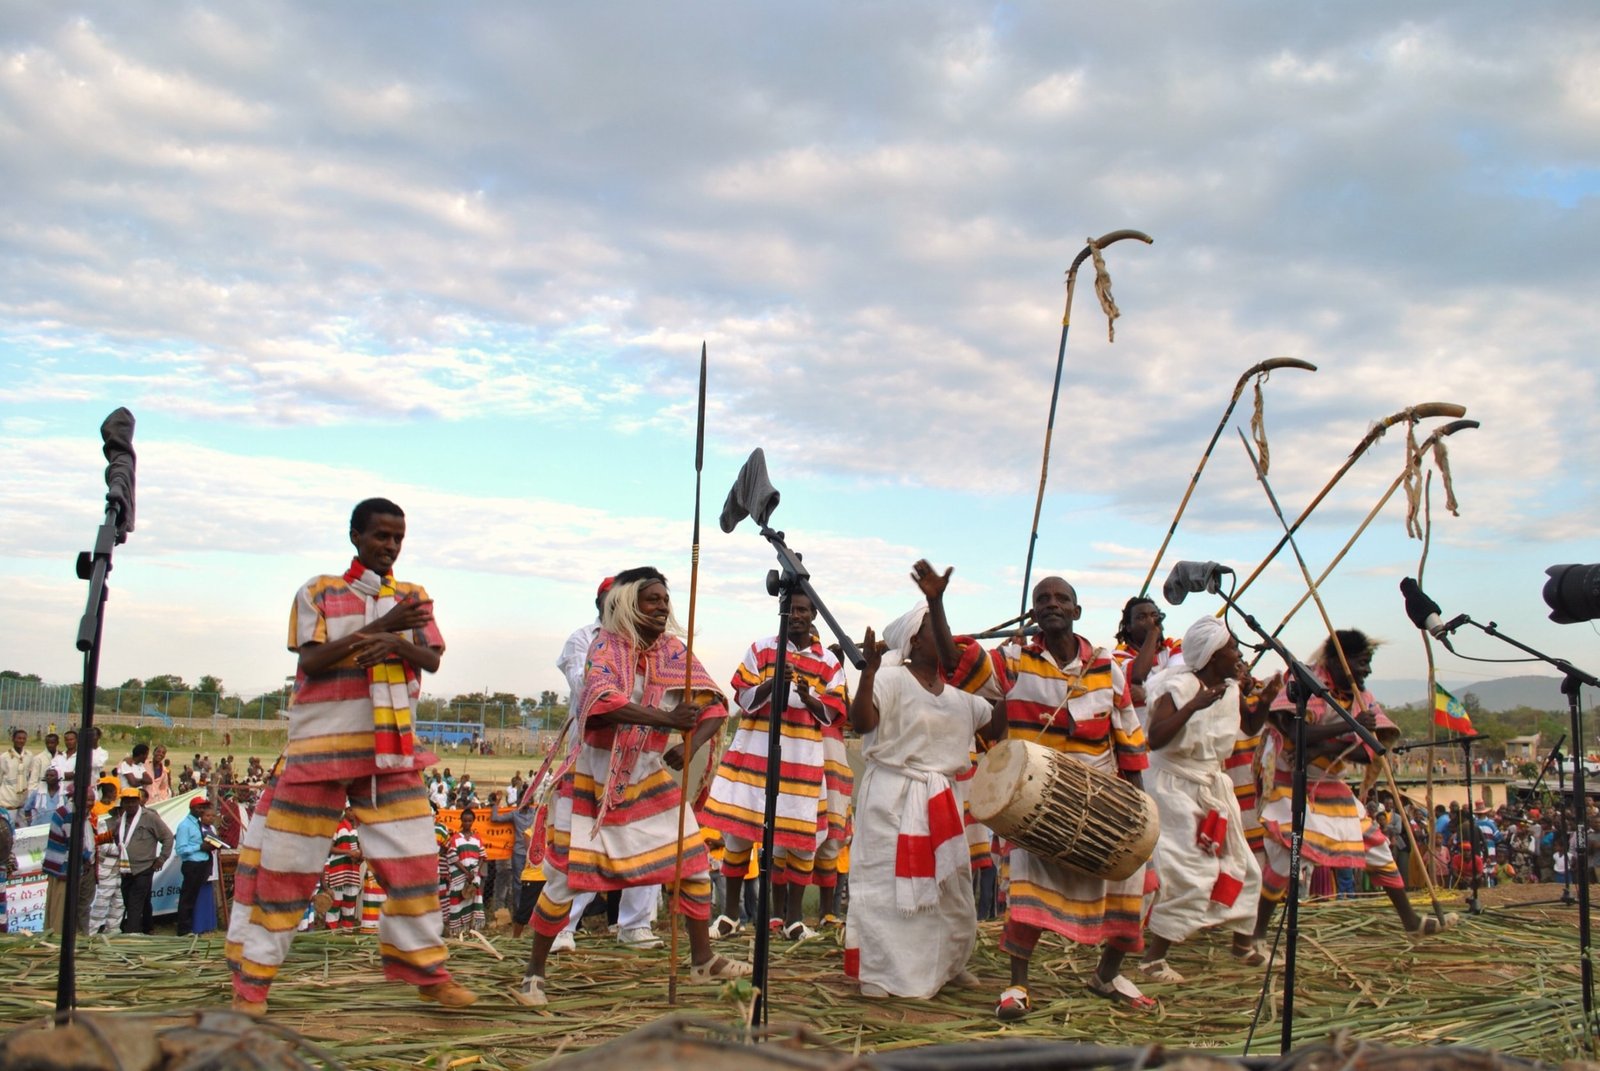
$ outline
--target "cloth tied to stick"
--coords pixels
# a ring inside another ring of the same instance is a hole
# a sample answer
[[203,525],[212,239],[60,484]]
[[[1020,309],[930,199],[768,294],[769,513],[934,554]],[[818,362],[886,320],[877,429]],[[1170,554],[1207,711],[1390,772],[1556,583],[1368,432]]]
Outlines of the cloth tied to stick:
[[1114,321],[1121,315],[1111,291],[1111,280],[1099,247],[1091,237],[1086,242],[1091,253],[1096,273],[1094,288],[1100,304],[1108,322],[1108,342],[1114,342]]

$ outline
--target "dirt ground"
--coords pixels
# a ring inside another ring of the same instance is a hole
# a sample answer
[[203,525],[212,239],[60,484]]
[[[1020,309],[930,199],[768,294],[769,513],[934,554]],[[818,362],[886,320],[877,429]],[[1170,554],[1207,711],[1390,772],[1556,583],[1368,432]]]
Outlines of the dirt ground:
[[[593,1046],[676,1011],[735,1025],[745,1014],[734,992],[680,980],[677,1009],[667,1005],[668,952],[626,950],[604,933],[583,933],[576,952],[555,956],[550,971],[551,1005],[540,1011],[524,1010],[509,999],[528,947],[503,932],[452,947],[451,969],[482,997],[472,1008],[449,1013],[418,1002],[412,989],[384,982],[373,937],[312,933],[301,935],[272,993],[272,1019],[329,1048],[352,1068],[480,1067],[513,1069]],[[1431,940],[1408,941],[1381,896],[1303,906],[1294,1031],[1297,1045],[1339,1031],[1386,1043],[1462,1044],[1555,1061],[1579,1053],[1582,1024],[1575,908],[1526,901],[1549,898],[1552,886],[1514,886],[1483,893],[1484,910]],[[1007,975],[996,922],[982,923],[972,965],[981,982],[974,990],[947,990],[931,1001],[861,999],[843,976],[836,935],[795,946],[779,939],[772,944],[771,1022],[803,1023],[840,1052],[1028,1035],[1118,1046],[1151,1041],[1242,1054],[1266,971],[1240,965],[1228,955],[1226,935],[1208,934],[1174,950],[1170,962],[1189,979],[1182,985],[1143,983],[1161,1008],[1143,1016],[1117,1009],[1084,990],[1094,953],[1047,939],[1034,959],[1032,1017],[1017,1024],[998,1024],[991,1009]],[[196,938],[124,937],[86,942],[79,959],[80,1007],[170,1012],[225,1005],[229,989],[219,934]],[[7,986],[0,987],[0,1025],[15,1027],[45,1014],[53,1003],[58,949],[48,938],[0,937]],[[1272,971],[1272,983],[1250,1053],[1278,1051],[1281,963]],[[745,951],[745,937],[722,944],[723,952]],[[1463,911],[1462,899],[1451,893],[1445,910]]]

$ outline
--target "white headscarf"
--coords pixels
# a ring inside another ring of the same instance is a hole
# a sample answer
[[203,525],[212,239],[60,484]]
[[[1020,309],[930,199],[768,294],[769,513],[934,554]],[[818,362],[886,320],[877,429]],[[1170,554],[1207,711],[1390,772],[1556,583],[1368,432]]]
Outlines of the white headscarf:
[[1182,652],[1185,665],[1192,671],[1198,673],[1216,652],[1225,647],[1231,638],[1231,634],[1222,620],[1211,615],[1207,615],[1195,621],[1184,634],[1182,642]]
[[883,633],[883,638],[889,649],[884,658],[885,664],[898,664],[905,660],[911,640],[920,630],[929,612],[927,602],[923,598],[912,609],[886,626]]

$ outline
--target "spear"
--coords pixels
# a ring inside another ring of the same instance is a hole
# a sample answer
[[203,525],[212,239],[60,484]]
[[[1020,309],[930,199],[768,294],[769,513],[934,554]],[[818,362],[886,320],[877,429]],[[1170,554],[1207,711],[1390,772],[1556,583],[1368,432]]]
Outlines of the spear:
[[1107,233],[1098,239],[1090,239],[1072,262],[1066,275],[1066,295],[1054,381],[1047,420],[1039,483],[1027,550],[1019,620],[1025,622],[1029,604],[1029,585],[1046,483],[1053,431],[1064,365],[1064,357],[1070,325],[1070,318],[1077,274],[1083,262],[1093,256],[1096,269],[1096,290],[1110,324],[1119,314],[1110,294],[1110,281],[1099,252],[1106,246],[1125,239],[1135,239],[1150,245],[1154,240],[1138,230],[1124,229]]
[[[1274,514],[1285,529],[1285,539],[1291,548],[1308,588],[1309,593],[1321,616],[1329,639],[1329,645],[1337,655],[1346,680],[1350,682],[1354,712],[1358,715],[1366,710],[1366,706],[1328,613],[1306,563],[1293,538],[1293,534],[1257,457],[1241,429],[1239,434],[1256,475],[1266,494]],[[1425,883],[1435,915],[1442,927],[1447,923],[1431,878],[1424,868]],[[1404,801],[1385,754],[1377,758],[1387,778],[1392,795],[1399,805]],[[1410,821],[1403,823],[1413,854],[1419,851]]]
[[1247,384],[1252,378],[1256,378],[1258,417],[1260,404],[1260,387],[1272,370],[1282,367],[1297,368],[1314,372],[1318,369],[1314,364],[1294,358],[1281,357],[1266,360],[1253,366],[1239,377],[1223,415],[1211,437],[1180,501],[1176,513],[1148,571],[1139,593],[1141,597],[1147,593],[1152,579],[1173,536],[1204,468]]
[[[703,340],[699,374],[695,463],[695,484],[690,585],[685,660],[683,695],[685,702],[691,698],[694,660],[692,652],[695,634],[696,606],[700,543],[700,510],[706,406],[707,360],[706,345]],[[670,937],[668,1003],[676,1005],[678,970],[678,919],[681,900],[683,849],[692,749],[692,729],[684,729],[683,734],[683,782],[681,787],[672,897],[669,913],[669,933]]]
[[1368,448],[1392,426],[1403,421],[1413,426],[1421,419],[1439,416],[1455,418],[1464,417],[1466,408],[1452,403],[1430,402],[1404,409],[1374,423],[1368,430],[1339,468],[1292,524],[1286,524],[1285,534],[1235,591],[1233,597],[1238,598],[1265,569],[1282,549],[1290,543],[1301,525]]

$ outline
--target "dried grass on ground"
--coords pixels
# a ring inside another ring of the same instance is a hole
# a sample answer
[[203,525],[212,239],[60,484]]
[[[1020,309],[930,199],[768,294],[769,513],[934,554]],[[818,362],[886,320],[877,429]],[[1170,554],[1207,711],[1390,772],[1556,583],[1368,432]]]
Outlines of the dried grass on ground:
[[[1385,901],[1367,900],[1304,906],[1295,1034],[1300,1045],[1344,1028],[1357,1037],[1391,1043],[1455,1043],[1555,1061],[1578,1053],[1581,1024],[1575,909],[1558,905],[1496,907],[1437,938],[1414,944],[1404,939]],[[419,1004],[411,990],[382,982],[375,938],[318,933],[301,935],[272,994],[273,1018],[336,1052],[350,1067],[382,1069],[458,1066],[517,1069],[556,1053],[585,1049],[666,1015],[667,953],[626,951],[604,935],[584,934],[577,952],[552,958],[551,1003],[542,1013],[520,1008],[508,996],[526,954],[526,943],[498,933],[490,939],[503,960],[472,943],[453,947],[451,967],[483,997],[473,1008],[452,1013]],[[1157,1014],[1126,1014],[1084,991],[1093,953],[1046,940],[1034,962],[1035,1014],[1020,1024],[1000,1025],[991,1005],[1007,974],[998,948],[999,923],[984,924],[973,965],[982,988],[948,992],[931,1001],[863,1001],[840,975],[840,947],[826,939],[800,946],[774,942],[772,1020],[804,1022],[845,1052],[1028,1035],[1120,1046],[1153,1041],[1241,1054],[1262,975],[1231,960],[1224,935],[1207,935],[1175,951],[1170,961],[1191,980],[1183,986],[1144,985],[1162,1004]],[[175,1012],[226,1004],[228,989],[220,934],[196,939],[130,937],[87,942],[78,963],[82,1008]],[[53,1007],[57,949],[47,938],[0,937],[7,984],[0,988],[0,1022],[9,1028],[36,1019]],[[714,987],[690,986],[681,974],[678,1010],[736,1023],[740,1012]],[[1252,1053],[1276,1052],[1279,991],[1274,986]],[[1495,890],[1489,903],[1552,895],[1553,886]]]

